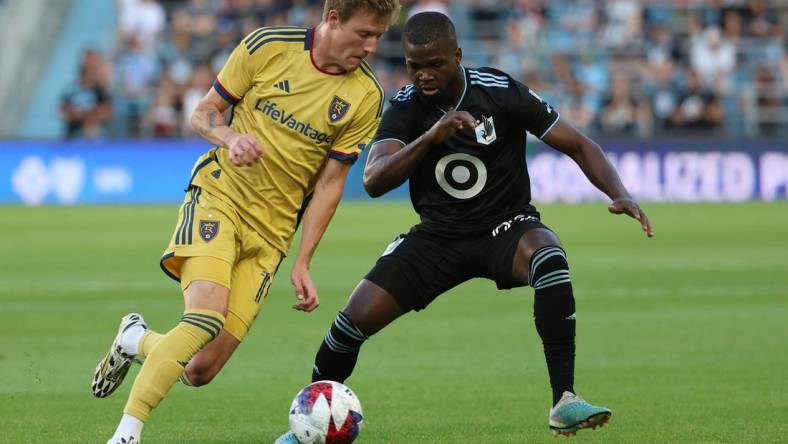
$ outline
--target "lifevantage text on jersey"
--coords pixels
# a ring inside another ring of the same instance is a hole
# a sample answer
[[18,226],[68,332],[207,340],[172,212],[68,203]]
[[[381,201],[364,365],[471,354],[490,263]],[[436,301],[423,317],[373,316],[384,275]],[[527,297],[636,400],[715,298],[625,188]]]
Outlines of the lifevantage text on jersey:
[[255,110],[260,112],[269,117],[276,122],[286,126],[293,131],[301,134],[315,141],[318,145],[323,144],[330,146],[333,144],[333,137],[316,129],[308,122],[303,122],[297,119],[293,113],[289,113],[283,109],[278,109],[276,103],[271,101],[267,101],[263,104],[263,99],[258,99],[254,106]]

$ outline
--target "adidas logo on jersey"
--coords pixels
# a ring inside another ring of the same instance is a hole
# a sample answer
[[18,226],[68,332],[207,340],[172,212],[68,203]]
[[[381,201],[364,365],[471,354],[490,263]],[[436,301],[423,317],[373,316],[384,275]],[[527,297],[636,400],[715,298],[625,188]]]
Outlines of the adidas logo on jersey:
[[274,87],[282,90],[288,93],[290,92],[289,80],[284,80],[274,84]]

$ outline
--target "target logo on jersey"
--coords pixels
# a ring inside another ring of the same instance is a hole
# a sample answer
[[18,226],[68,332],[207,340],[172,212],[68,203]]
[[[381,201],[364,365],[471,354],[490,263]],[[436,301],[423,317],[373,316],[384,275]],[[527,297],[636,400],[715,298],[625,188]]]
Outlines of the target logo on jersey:
[[332,381],[317,381],[302,389],[296,396],[291,405],[289,415],[290,428],[301,444],[348,444],[353,442],[358,435],[362,424],[363,418],[360,402],[350,388],[338,382]]

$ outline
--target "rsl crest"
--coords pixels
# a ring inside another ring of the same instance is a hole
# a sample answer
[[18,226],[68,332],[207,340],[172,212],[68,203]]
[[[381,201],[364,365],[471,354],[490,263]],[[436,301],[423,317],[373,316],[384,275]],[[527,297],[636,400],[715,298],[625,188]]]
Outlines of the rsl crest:
[[346,115],[349,108],[350,104],[337,96],[335,96],[329,106],[328,114],[331,122],[336,122],[342,119]]
[[219,231],[219,221],[207,220],[201,220],[200,223],[199,230],[200,236],[204,241],[208,242],[214,239],[217,235]]

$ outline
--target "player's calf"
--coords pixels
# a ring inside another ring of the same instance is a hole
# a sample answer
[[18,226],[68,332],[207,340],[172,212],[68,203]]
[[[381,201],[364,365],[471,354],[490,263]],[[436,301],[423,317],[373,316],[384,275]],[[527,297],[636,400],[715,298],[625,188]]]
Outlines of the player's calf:
[[557,403],[565,391],[573,392],[575,348],[575,304],[567,260],[564,251],[559,246],[550,245],[541,248],[534,252],[530,260],[529,283],[534,289],[534,318],[537,331],[542,341],[553,394],[553,405]]
[[330,380],[342,382],[352,373],[357,360],[360,347],[368,337],[355,325],[345,313],[340,312],[325,337],[316,355],[312,378],[313,382],[320,380]]
[[187,386],[198,387],[209,384],[221,371],[241,342],[224,328],[218,336],[205,346],[191,359],[186,367],[184,373],[179,380]]

